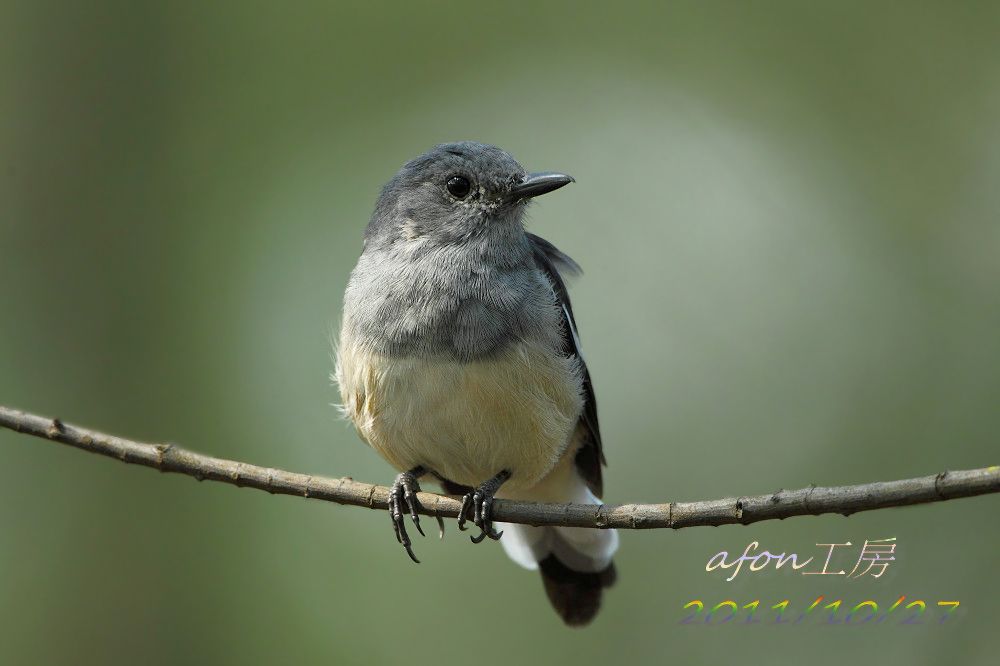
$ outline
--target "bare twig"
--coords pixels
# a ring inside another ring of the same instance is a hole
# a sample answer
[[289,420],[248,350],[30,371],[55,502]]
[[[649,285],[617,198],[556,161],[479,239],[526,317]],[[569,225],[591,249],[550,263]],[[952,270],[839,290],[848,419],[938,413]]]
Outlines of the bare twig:
[[[841,487],[811,487],[762,495],[693,502],[612,505],[544,504],[497,500],[492,511],[497,521],[538,525],[640,529],[745,524],[802,515],[833,513],[848,515],[855,512],[924,503],[1000,492],[1000,466],[943,473],[925,477]],[[0,423],[2,427],[132,463],[206,480],[217,481],[282,494],[386,510],[389,489],[345,478],[337,479],[295,473],[202,455],[168,444],[150,444],[137,442],[73,426],[66,423],[0,406]],[[450,496],[419,492],[420,514],[456,518],[462,502]]]

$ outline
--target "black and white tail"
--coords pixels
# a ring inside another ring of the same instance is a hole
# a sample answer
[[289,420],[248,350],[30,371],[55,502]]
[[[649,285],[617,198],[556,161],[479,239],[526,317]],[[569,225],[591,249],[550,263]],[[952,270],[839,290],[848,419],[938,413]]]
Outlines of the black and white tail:
[[[517,524],[498,524],[504,533],[500,541],[509,557],[525,568],[539,570],[548,597],[556,611],[568,626],[582,626],[592,621],[600,608],[603,589],[615,584],[616,572],[612,558],[618,547],[618,536],[616,530],[564,527],[539,527]],[[582,479],[573,473],[571,486],[559,501],[594,504],[600,502],[590,491]]]

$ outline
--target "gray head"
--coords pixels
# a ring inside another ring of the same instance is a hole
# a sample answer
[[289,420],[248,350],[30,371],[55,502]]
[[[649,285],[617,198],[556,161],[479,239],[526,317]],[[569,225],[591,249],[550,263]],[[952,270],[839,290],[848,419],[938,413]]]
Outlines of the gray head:
[[465,361],[494,354],[515,340],[543,341],[555,349],[560,348],[562,315],[549,279],[534,260],[536,248],[521,224],[528,200],[572,182],[572,177],[554,173],[528,174],[508,153],[494,146],[469,141],[439,145],[408,163],[385,185],[365,234],[365,248],[351,276],[345,296],[344,334],[383,354],[446,356]]
[[428,245],[448,245],[480,238],[497,240],[521,231],[524,209],[531,198],[559,188],[573,181],[572,177],[557,173],[529,173],[507,152],[495,146],[469,141],[440,144],[407,163],[383,188],[365,235],[366,246],[373,244],[382,246],[419,239]]

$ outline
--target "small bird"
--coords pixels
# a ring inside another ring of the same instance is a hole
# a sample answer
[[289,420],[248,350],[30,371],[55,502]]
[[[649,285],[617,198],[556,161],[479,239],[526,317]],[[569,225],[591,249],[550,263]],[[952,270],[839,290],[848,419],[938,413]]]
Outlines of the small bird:
[[512,560],[527,568],[540,570],[547,596],[566,625],[587,625],[599,610],[603,588],[613,585],[618,536],[613,530],[492,523],[493,498],[546,502],[597,503],[602,491],[603,454],[594,393],[563,276],[579,273],[579,265],[549,242],[524,230],[525,209],[532,199],[575,181],[561,173],[529,173],[506,151],[491,145],[465,141],[439,145],[410,161],[383,187],[364,235],[363,251],[346,288],[335,372],[344,411],[363,439],[400,472],[391,488],[389,509],[395,536],[416,563],[404,519],[405,511],[423,536],[416,510],[419,477],[433,477],[447,493],[464,496],[458,527],[464,530],[469,512],[480,532],[471,541],[499,540]]

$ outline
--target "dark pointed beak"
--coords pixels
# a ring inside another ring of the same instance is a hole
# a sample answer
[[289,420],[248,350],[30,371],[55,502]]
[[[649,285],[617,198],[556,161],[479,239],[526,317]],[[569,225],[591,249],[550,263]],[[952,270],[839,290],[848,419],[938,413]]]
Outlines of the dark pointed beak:
[[512,202],[530,198],[551,192],[575,181],[573,177],[564,174],[552,172],[539,172],[528,174],[518,183],[513,186],[508,196]]

